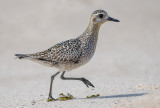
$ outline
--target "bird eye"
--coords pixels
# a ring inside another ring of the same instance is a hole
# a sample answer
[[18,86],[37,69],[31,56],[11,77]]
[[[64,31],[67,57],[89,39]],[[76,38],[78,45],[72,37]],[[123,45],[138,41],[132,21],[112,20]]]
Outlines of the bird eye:
[[103,18],[103,14],[99,14],[99,18]]

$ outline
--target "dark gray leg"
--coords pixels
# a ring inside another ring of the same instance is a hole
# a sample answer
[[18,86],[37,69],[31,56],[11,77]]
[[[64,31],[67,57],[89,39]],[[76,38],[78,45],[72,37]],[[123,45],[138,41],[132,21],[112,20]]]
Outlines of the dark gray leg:
[[57,73],[51,76],[50,88],[48,100],[49,99],[55,100],[54,99],[52,96],[52,86],[55,75],[56,76],[61,72],[57,72]]
[[83,82],[88,88],[89,86],[94,87],[94,85],[86,79],[84,78],[70,78],[66,77],[68,78],[64,77],[65,71],[61,74],[60,78],[63,80],[79,80]]

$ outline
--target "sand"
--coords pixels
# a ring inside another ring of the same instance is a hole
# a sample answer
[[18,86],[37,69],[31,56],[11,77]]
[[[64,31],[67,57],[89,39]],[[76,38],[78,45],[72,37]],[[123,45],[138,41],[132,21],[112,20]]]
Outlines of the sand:
[[[0,0],[0,108],[30,108],[35,107],[44,108],[48,108],[52,107],[57,108],[132,108],[160,108],[160,29],[160,10],[159,6],[160,2],[159,0],[121,0],[117,1],[113,0],[83,0],[79,1],[71,0],[53,0],[55,1],[45,0]],[[91,61],[84,66],[70,72],[66,73],[66,76],[79,77],[84,77],[94,84],[95,88],[87,88],[81,81],[63,81],[57,76],[53,84],[53,95],[56,99],[60,93],[68,94],[69,93],[73,95],[76,99],[65,101],[47,102],[48,94],[49,90],[50,76],[58,71],[54,68],[46,67],[28,60],[21,60],[15,59],[14,54],[19,53],[32,53],[44,50],[59,42],[79,36],[84,31],[88,24],[91,13],[97,9],[103,9],[107,11],[110,16],[119,19],[121,23],[108,22],[103,25],[100,30],[98,43],[95,55]],[[100,93],[100,97],[87,99],[86,96],[95,95]]]

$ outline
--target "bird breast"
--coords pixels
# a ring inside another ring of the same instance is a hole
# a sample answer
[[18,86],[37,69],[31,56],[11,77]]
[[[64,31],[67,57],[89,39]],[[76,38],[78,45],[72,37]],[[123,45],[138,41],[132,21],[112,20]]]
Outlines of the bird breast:
[[83,40],[81,47],[82,51],[82,57],[81,58],[84,63],[86,63],[90,61],[90,60],[93,56],[96,48],[97,41],[96,37],[92,36],[91,36],[89,37],[88,37],[84,39]]

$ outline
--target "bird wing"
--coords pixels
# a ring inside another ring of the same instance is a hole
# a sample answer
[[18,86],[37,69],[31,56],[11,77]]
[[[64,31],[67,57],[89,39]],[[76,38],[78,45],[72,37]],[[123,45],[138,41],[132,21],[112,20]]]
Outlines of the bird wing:
[[33,54],[30,55],[30,56],[37,59],[50,62],[57,62],[57,63],[61,62],[65,63],[66,62],[73,62],[78,63],[79,59],[81,56],[82,51],[81,50],[80,45],[81,47],[81,41],[77,39],[73,39],[69,40],[59,43],[52,47],[47,50],[43,51],[44,52],[40,52]]

